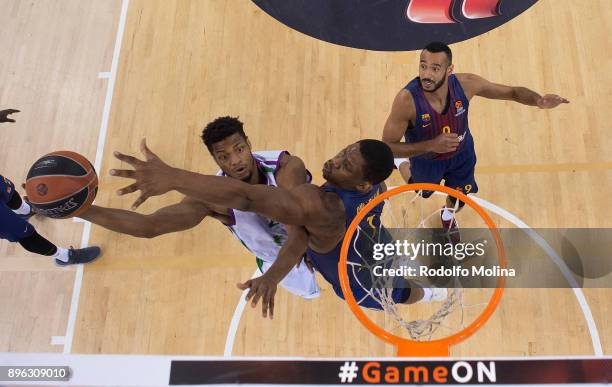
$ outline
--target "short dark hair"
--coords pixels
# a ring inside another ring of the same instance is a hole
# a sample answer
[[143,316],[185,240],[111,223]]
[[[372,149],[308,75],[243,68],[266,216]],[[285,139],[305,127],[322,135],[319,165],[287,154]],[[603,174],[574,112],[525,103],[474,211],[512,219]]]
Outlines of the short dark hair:
[[361,154],[365,161],[365,164],[363,170],[364,179],[373,184],[379,184],[389,177],[393,170],[394,166],[394,159],[393,154],[389,146],[382,141],[370,139],[366,139],[358,141],[361,153]]
[[206,125],[202,132],[201,138],[211,154],[212,154],[212,145],[238,132],[245,140],[247,138],[243,128],[243,123],[236,117],[224,116],[226,117],[219,117]]
[[452,52],[449,46],[442,42],[436,41],[435,42],[431,42],[426,45],[424,49],[432,53],[436,53],[443,52],[446,54],[448,61],[449,65],[452,64]]

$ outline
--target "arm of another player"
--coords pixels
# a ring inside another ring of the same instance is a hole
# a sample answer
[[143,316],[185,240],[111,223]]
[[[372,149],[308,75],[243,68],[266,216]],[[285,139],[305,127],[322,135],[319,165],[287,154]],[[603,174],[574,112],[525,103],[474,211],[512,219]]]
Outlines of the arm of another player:
[[515,87],[493,83],[475,74],[463,73],[465,74],[457,74],[457,78],[466,92],[468,99],[475,95],[490,99],[509,100],[530,106],[536,106],[542,109],[549,109],[554,108],[561,104],[570,103],[567,99],[555,94],[547,94],[542,96],[536,92],[524,87]]
[[0,123],[10,122],[11,123],[15,123],[16,121],[14,119],[8,118],[8,114],[9,115],[20,112],[19,110],[13,109],[8,109],[4,110],[0,110]]
[[[288,239],[283,245],[277,258],[268,271],[279,282],[288,274],[292,267],[299,264],[307,248],[308,242],[308,236],[305,228],[301,226],[289,225],[285,225],[288,233]],[[298,157],[286,154],[281,160],[281,168],[276,177],[278,186],[290,190],[303,184],[307,184],[309,179],[309,174],[302,160]]]
[[[306,250],[308,242],[308,237],[305,229],[299,226],[285,225],[289,236],[283,245],[276,259],[270,267],[262,276],[237,284],[238,288],[243,289],[250,288],[245,300],[249,301],[252,298],[251,306],[255,308],[261,297],[262,303],[262,315],[264,318],[268,316],[272,319],[274,310],[274,298],[278,285],[294,266],[300,262]],[[291,189],[299,185],[307,183],[307,171],[303,162],[300,158],[285,154],[280,161],[280,168],[276,176],[276,180],[279,187],[286,189]]]
[[119,196],[140,190],[140,195],[132,207],[136,208],[150,197],[161,195],[169,191],[174,190],[201,201],[243,211],[254,212],[285,224],[305,225],[308,220],[306,216],[306,207],[313,191],[316,187],[306,184],[297,187],[290,191],[276,187],[272,187],[264,185],[253,185],[234,179],[229,179],[225,177],[205,175],[171,167],[165,163],[147,147],[144,138],[141,144],[141,151],[145,156],[145,161],[115,152],[115,157],[131,165],[134,170],[110,170],[111,175],[134,179],[135,182],[119,191]]
[[82,218],[112,231],[142,238],[153,238],[161,235],[179,231],[187,230],[196,226],[207,216],[213,215],[212,211],[203,203],[193,199],[186,197],[179,203],[169,206],[160,209],[151,214],[145,215],[130,211],[120,209],[106,208],[94,205],[81,215]]
[[243,289],[250,289],[246,296],[246,302],[252,299],[251,305],[254,309],[257,305],[261,297],[262,302],[262,315],[265,319],[269,314],[270,319],[273,319],[274,309],[274,299],[278,285],[292,269],[295,266],[300,263],[308,245],[308,235],[305,228],[298,226],[287,226],[288,239],[281,249],[277,258],[271,266],[262,276],[252,279],[247,280],[246,282],[237,284],[238,288]]
[[447,153],[455,150],[459,143],[458,137],[456,133],[442,133],[433,139],[414,143],[401,142],[409,125],[409,124],[415,120],[416,111],[411,94],[403,88],[396,96],[393,103],[391,111],[388,117],[383,130],[382,141],[389,145],[395,157],[411,157],[430,152],[441,153]]

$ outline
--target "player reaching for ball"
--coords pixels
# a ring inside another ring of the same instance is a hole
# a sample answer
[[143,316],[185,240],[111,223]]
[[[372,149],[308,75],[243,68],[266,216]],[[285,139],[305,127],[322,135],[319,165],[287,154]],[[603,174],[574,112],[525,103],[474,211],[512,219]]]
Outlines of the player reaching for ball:
[[[10,180],[0,175],[0,238],[19,243],[23,247],[30,252],[54,258],[57,266],[63,266],[88,263],[96,259],[101,253],[100,248],[96,246],[79,249],[58,247],[38,233],[28,220],[34,213],[31,207],[19,194]],[[0,122],[16,122],[8,118],[7,115],[19,111],[12,109],[0,111]]]
[[[446,186],[468,194],[477,192],[478,188],[474,176],[476,157],[473,140],[468,125],[468,112],[470,101],[475,95],[490,99],[509,100],[543,109],[551,109],[569,101],[555,94],[540,95],[532,90],[522,87],[512,87],[490,82],[475,74],[453,74],[452,51],[446,44],[439,42],[431,42],[420,53],[419,75],[397,93],[383,131],[382,140],[388,144],[396,157],[395,162],[404,180],[409,183],[430,183],[439,184],[443,179]],[[464,203],[449,196],[445,206],[440,210],[442,226],[448,231],[452,243],[460,242],[459,232],[455,216],[455,209],[460,210]],[[420,194],[426,198],[432,195],[432,191],[425,191]],[[405,142],[401,141],[405,136]]]
[[[295,226],[301,235],[302,251],[306,251],[315,269],[332,285],[336,295],[343,298],[339,277],[338,266],[341,247],[347,227],[351,223],[361,207],[385,190],[384,181],[393,171],[393,156],[389,147],[380,140],[363,139],[344,148],[334,157],[325,163],[322,170],[326,183],[322,186],[304,183],[288,189],[260,184],[250,184],[240,180],[199,174],[169,166],[148,148],[144,140],[141,144],[144,161],[132,156],[120,155],[119,159],[133,166],[133,170],[110,170],[111,175],[134,179],[133,183],[119,191],[120,196],[140,190],[140,196],[134,204],[135,208],[152,196],[162,195],[174,189],[192,199],[245,212],[255,213],[269,219]],[[425,289],[403,280],[393,284],[392,297],[396,303],[412,303],[444,300],[447,295],[447,289]],[[246,299],[252,298],[252,306],[262,299],[263,316],[273,312],[277,280],[265,274],[240,286],[251,289]],[[357,270],[348,272],[350,286],[356,299],[360,300],[359,306],[381,310],[384,306],[372,296],[370,270]],[[380,219],[383,207],[382,202],[359,225],[361,232],[369,237],[362,238],[368,248],[368,241],[388,242],[392,236],[384,231]],[[369,256],[368,252],[352,242],[348,257],[349,261],[359,263],[362,256]]]
[[[120,209],[102,207],[94,205],[82,214],[82,218],[110,230],[143,238],[152,238],[162,235],[194,228],[206,218],[214,218],[227,228],[255,256],[257,267],[264,276],[254,279],[255,283],[270,278],[279,281],[282,287],[294,294],[307,299],[318,297],[321,292],[315,276],[305,264],[301,264],[305,249],[302,241],[305,237],[299,228],[283,225],[252,212],[206,202],[196,197],[186,196],[181,202],[161,208],[148,215]],[[310,181],[310,174],[306,169],[301,159],[284,151],[253,152],[251,148],[251,144],[244,130],[243,124],[238,118],[226,116],[217,118],[206,125],[201,136],[204,145],[220,169],[217,175],[224,180],[238,180],[250,185],[265,185],[289,189],[296,186]],[[134,158],[115,152],[117,158],[128,163]]]

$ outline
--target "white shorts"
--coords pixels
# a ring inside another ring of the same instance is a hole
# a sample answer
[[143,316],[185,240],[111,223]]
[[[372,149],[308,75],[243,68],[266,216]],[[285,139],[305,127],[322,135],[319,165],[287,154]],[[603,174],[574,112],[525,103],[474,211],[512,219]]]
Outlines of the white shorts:
[[[294,267],[283,279],[280,283],[281,286],[290,292],[306,299],[316,298],[320,296],[320,288],[316,280],[315,273],[310,272],[303,260],[299,267]],[[262,262],[260,269],[264,274],[272,265],[272,264],[262,260]]]
[[407,158],[394,158],[394,163],[397,168],[398,169],[399,169],[401,164],[405,162],[409,162],[409,159]]

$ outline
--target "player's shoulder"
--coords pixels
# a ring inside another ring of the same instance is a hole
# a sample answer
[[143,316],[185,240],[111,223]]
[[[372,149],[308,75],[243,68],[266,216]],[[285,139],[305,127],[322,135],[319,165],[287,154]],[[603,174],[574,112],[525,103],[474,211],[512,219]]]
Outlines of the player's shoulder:
[[337,194],[331,192],[327,192],[317,185],[311,184],[303,184],[295,187],[291,190],[295,200],[300,206],[303,212],[304,218],[307,226],[326,227],[332,225],[336,228],[336,223],[341,224],[344,222],[344,207],[342,201]]
[[280,168],[291,167],[305,167],[305,165],[303,161],[300,157],[293,155],[287,152],[283,152],[280,156],[278,162],[280,164],[278,164]]
[[480,82],[484,81],[484,78],[476,74],[470,73],[457,73],[455,75],[457,79],[462,86],[480,83]]
[[277,168],[275,174],[278,187],[288,188],[305,183],[310,181],[309,174],[303,161],[298,157],[291,155],[288,152],[284,152],[279,158]]
[[304,208],[313,209],[318,209],[325,204],[326,192],[316,185],[315,184],[305,183],[306,184],[301,184],[291,189],[292,194],[299,200],[301,204]]
[[396,102],[404,104],[414,104],[414,100],[411,92],[406,89],[407,88],[401,88],[403,89],[399,90],[395,98]]
[[487,81],[482,77],[476,74],[470,73],[456,73],[456,77],[464,92],[469,99],[485,87]]
[[291,190],[292,193],[297,196],[309,199],[319,197],[322,192],[321,188],[314,184],[309,183],[306,183],[295,186]]
[[415,104],[414,99],[411,92],[403,88],[397,94],[394,101],[394,107],[395,107],[406,114],[413,113],[415,110]]

